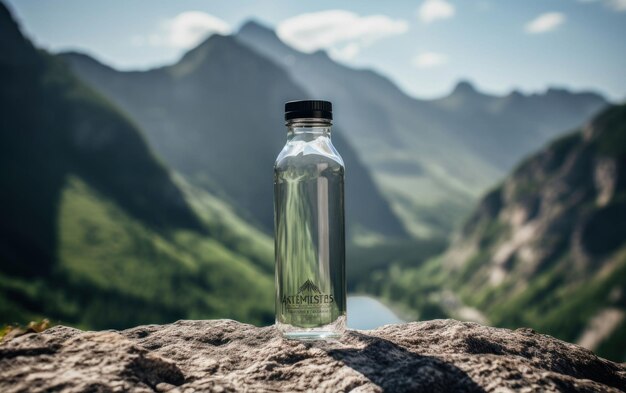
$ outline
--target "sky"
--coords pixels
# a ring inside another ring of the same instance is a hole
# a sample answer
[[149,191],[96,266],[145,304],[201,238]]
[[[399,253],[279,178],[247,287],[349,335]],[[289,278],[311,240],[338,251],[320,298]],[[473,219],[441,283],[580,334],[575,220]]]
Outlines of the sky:
[[253,19],[275,29],[282,40],[297,49],[304,51],[326,50],[333,59],[351,67],[372,69],[390,78],[407,93],[417,98],[432,98],[447,95],[459,80],[468,80],[483,92],[504,95],[516,89],[524,93],[541,92],[550,87],[597,91],[616,101],[626,101],[626,0],[425,0],[403,1],[321,0],[310,2],[290,0],[238,1],[190,0],[168,1],[144,0],[109,0],[105,2],[89,2],[81,0],[9,0],[8,4],[27,35],[39,46],[54,52],[72,50],[85,52],[118,69],[145,69],[175,62],[188,50],[211,34],[232,34],[247,20]]

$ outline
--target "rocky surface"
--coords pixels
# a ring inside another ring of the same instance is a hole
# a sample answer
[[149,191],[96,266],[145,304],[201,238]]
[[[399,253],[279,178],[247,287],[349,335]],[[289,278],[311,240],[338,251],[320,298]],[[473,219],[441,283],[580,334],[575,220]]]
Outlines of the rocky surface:
[[0,392],[103,392],[130,391],[134,392],[261,391],[401,392],[560,391],[604,392],[626,390],[626,365],[603,360],[584,348],[524,329],[514,331],[486,327],[473,323],[443,320],[387,326],[373,331],[349,331],[341,340],[334,342],[303,343],[283,340],[272,327],[259,328],[229,320],[179,321],[173,324],[141,326],[123,331],[86,332],[62,326],[13,338],[0,344]]

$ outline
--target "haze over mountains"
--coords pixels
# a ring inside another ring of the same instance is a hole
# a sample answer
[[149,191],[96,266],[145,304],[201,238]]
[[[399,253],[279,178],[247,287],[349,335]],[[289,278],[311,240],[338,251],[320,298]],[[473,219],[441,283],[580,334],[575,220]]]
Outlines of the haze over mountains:
[[515,92],[503,98],[480,93],[469,83],[461,81],[449,96],[436,100],[420,100],[409,97],[389,80],[371,70],[356,70],[336,63],[323,52],[307,54],[296,51],[282,42],[273,31],[255,22],[247,22],[235,37],[281,65],[290,76],[314,96],[331,99],[337,108],[337,121],[343,128],[349,141],[354,147],[407,227],[416,235],[446,234],[463,219],[479,195],[503,176],[522,157],[535,150],[560,133],[578,126],[606,104],[605,98],[593,93],[573,93],[563,90],[552,89],[543,94],[523,95]]

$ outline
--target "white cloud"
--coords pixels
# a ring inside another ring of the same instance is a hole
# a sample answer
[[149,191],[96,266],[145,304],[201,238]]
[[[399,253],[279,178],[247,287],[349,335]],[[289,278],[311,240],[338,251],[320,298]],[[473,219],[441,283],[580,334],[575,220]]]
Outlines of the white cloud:
[[621,12],[622,12],[626,11],[626,0],[606,0],[605,3],[611,8],[616,11]]
[[144,36],[135,36],[131,38],[131,44],[135,46],[149,45],[154,46],[166,46],[185,49],[191,48],[210,35],[215,33],[222,34],[228,34],[232,31],[228,23],[212,15],[199,11],[186,11],[162,23],[159,32]]
[[353,42],[341,47],[334,47],[329,49],[329,55],[333,58],[339,60],[345,60],[343,61],[349,60],[353,58],[358,54],[361,49],[360,44]]
[[408,23],[403,20],[395,20],[383,15],[360,16],[352,12],[341,10],[329,10],[318,12],[301,14],[287,19],[279,23],[277,27],[277,34],[284,42],[301,51],[309,53],[321,49],[326,49],[332,57],[342,60],[351,59],[359,53],[361,49],[383,38],[404,33],[408,30]]
[[448,59],[447,55],[441,53],[433,52],[423,52],[415,56],[414,56],[411,62],[413,66],[420,68],[432,68],[442,66],[448,63]]
[[437,20],[441,20],[451,18],[455,15],[455,8],[452,4],[445,0],[424,0],[418,9],[417,13],[420,20],[425,23],[429,23],[433,22]]
[[534,19],[528,22],[525,26],[525,31],[530,34],[536,34],[545,33],[551,31],[555,29],[560,25],[564,23],[566,18],[564,14],[557,12],[549,12],[541,14]]

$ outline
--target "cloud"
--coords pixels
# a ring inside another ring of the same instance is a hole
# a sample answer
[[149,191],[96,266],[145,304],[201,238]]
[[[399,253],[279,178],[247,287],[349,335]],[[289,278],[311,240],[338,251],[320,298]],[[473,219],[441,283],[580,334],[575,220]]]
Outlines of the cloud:
[[452,4],[445,0],[424,0],[420,6],[417,11],[418,17],[422,22],[426,23],[430,23],[439,20],[447,19],[452,18],[455,14],[455,8]]
[[447,64],[448,60],[447,55],[441,53],[431,52],[423,52],[415,56],[414,56],[411,62],[413,66],[420,68],[432,68],[441,66]]
[[329,10],[318,12],[301,14],[287,19],[279,23],[277,27],[277,34],[284,42],[301,51],[310,53],[320,49],[328,50],[329,54],[335,58],[343,60],[351,59],[359,53],[361,49],[386,37],[402,34],[408,30],[408,24],[405,20],[393,19],[384,15],[378,15],[360,16],[349,11],[339,10]]
[[626,11],[626,0],[606,0],[605,3],[606,5],[614,10],[619,12],[623,12]]
[[525,31],[530,34],[536,34],[545,33],[551,31],[555,29],[560,25],[564,23],[566,18],[564,14],[557,12],[549,12],[541,14],[534,19],[528,22],[525,26]]
[[334,48],[330,48],[329,55],[333,58],[339,60],[349,60],[355,57],[359,53],[361,48],[359,44],[352,42],[342,47]]
[[138,35],[131,38],[131,44],[135,46],[141,46],[145,45],[156,46],[167,46],[177,48],[188,49],[198,44],[204,39],[210,35],[215,33],[222,34],[229,34],[232,30],[228,23],[210,14],[199,11],[186,11],[162,23],[158,32],[145,36]]
[[[603,0],[602,3],[607,7],[615,11],[620,12],[625,12],[626,10],[626,0]],[[602,0],[578,0],[579,2],[584,3],[597,3],[601,1]]]

